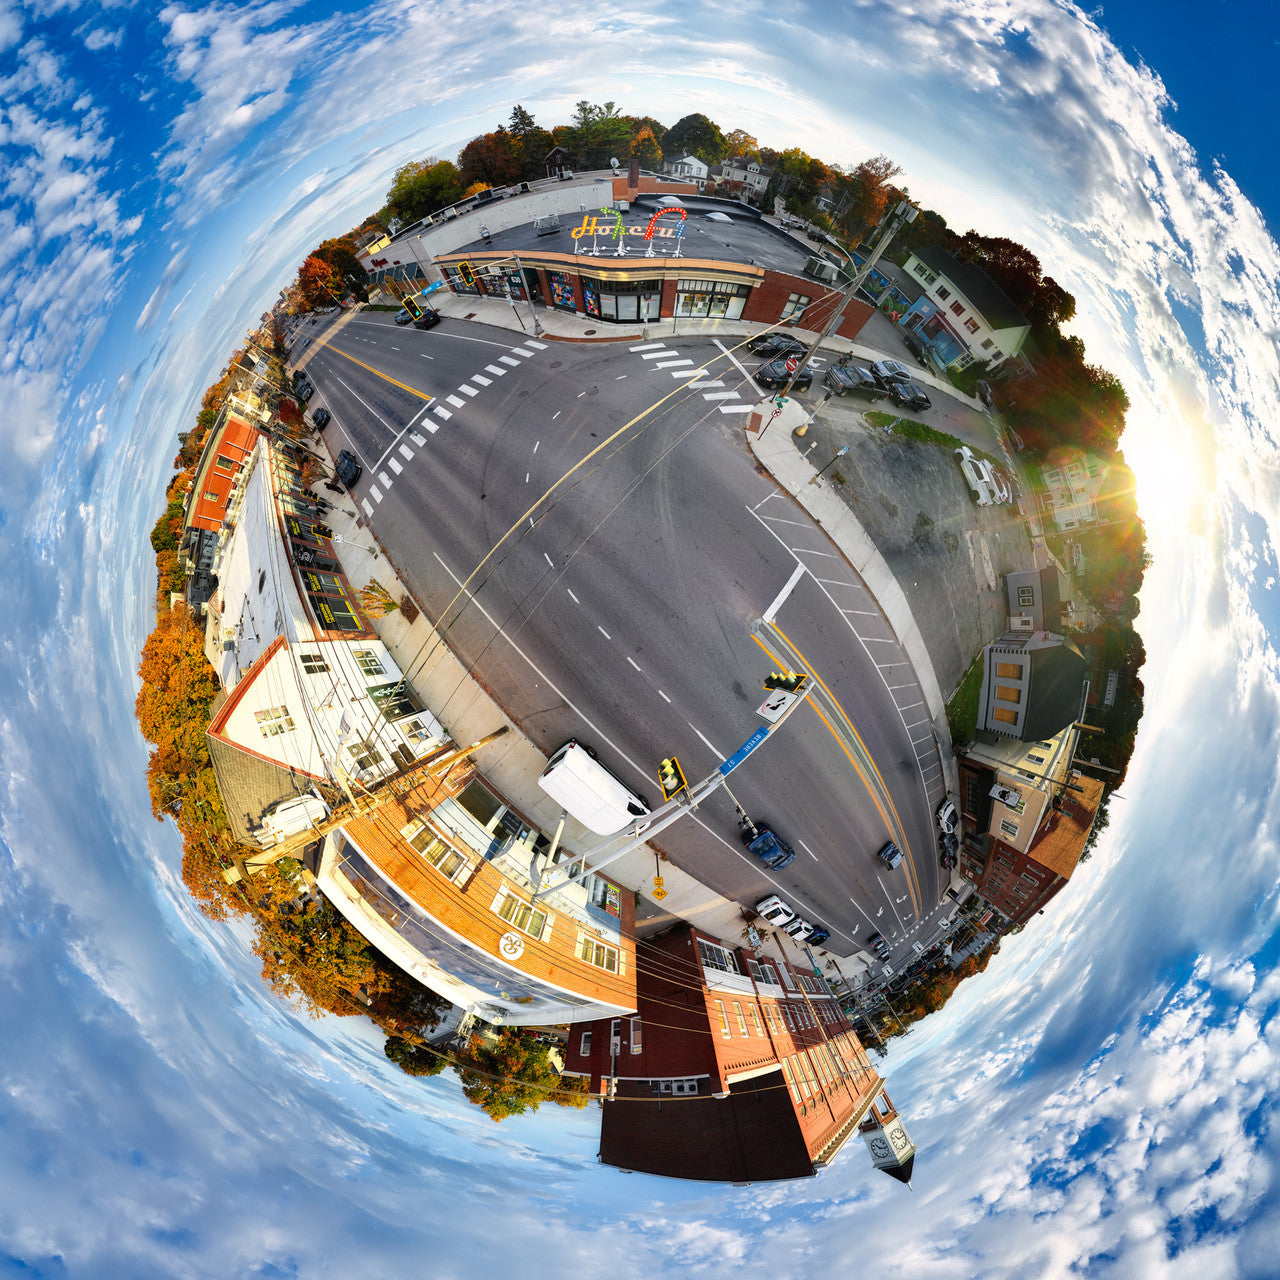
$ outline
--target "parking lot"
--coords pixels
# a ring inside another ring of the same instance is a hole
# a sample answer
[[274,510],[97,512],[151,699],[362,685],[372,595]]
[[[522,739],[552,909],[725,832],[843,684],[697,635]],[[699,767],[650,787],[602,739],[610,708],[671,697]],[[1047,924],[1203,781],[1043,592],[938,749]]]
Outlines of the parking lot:
[[[889,565],[907,597],[930,654],[944,696],[949,696],[979,649],[1005,631],[1008,613],[1002,578],[1008,572],[1035,567],[1030,531],[1015,506],[977,507],[950,447],[918,443],[866,423],[866,403],[849,396],[830,400],[819,408],[805,437],[795,441],[816,468],[824,467],[844,444],[850,449],[826,474],[845,478],[833,487],[849,505]],[[967,416],[957,434],[990,452],[995,451],[982,417],[956,404],[955,414]],[[927,412],[910,416],[947,431],[948,423]],[[871,408],[892,413],[892,405],[882,401]]]

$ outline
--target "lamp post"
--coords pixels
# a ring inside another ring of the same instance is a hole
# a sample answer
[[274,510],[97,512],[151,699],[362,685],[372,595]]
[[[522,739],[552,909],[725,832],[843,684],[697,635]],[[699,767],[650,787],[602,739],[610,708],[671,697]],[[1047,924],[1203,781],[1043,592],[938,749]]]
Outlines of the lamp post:
[[828,464],[827,464],[807,483],[815,484],[819,481],[822,475],[842,457],[846,455],[849,451],[849,446],[844,444],[835,454]]

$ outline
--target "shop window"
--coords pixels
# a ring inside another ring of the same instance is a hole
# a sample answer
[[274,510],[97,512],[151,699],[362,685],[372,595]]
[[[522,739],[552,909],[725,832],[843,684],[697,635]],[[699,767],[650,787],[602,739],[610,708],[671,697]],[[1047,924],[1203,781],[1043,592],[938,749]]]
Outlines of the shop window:
[[554,272],[548,272],[548,278],[551,290],[551,303],[556,308],[576,311],[577,306],[571,277],[564,273]]
[[354,657],[357,664],[362,673],[367,676],[376,676],[385,674],[381,661],[376,653],[370,650],[354,650]]
[[377,747],[366,741],[358,741],[347,745],[355,769],[360,772],[372,769],[383,761],[384,757]]
[[538,940],[544,937],[548,920],[546,913],[517,897],[504,888],[500,891],[491,908],[498,916],[515,928]]
[[584,962],[612,973],[619,972],[619,953],[617,949],[606,945],[586,935],[580,935],[579,956]]
[[792,316],[801,317],[812,300],[811,296],[792,292],[782,310],[780,318],[785,319]]
[[395,721],[413,715],[419,714],[424,710],[402,680],[369,687],[368,692],[384,718],[389,721]]

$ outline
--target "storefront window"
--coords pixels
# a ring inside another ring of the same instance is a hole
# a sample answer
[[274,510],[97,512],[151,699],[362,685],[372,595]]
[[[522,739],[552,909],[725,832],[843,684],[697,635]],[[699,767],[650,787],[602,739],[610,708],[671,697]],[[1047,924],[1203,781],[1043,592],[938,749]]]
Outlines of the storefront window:
[[677,291],[675,313],[676,317],[737,319],[742,315],[746,300],[750,293],[750,287],[746,285],[709,279],[680,279],[677,283]]
[[635,323],[641,320],[656,320],[660,316],[661,294],[661,280],[631,281],[613,281],[583,276],[581,280],[587,314],[609,321],[621,323]]
[[548,276],[552,295],[552,305],[558,308],[570,310],[576,310],[576,302],[571,278],[563,273],[549,272]]
[[478,285],[466,285],[457,267],[443,266],[442,271],[448,286],[456,293],[474,295],[478,296],[480,292]]

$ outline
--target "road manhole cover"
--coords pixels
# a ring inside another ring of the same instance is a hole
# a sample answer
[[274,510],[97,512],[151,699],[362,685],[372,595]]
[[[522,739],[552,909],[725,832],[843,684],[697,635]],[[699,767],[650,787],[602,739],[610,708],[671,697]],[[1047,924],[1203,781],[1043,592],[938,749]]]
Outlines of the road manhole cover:
[[555,369],[562,367],[563,362],[557,360],[550,362],[549,367]]
[[593,386],[586,389],[585,394],[594,396],[598,394],[598,386]]
[[590,336],[595,334],[598,331],[594,329],[589,329],[584,331],[584,336]]
[[611,421],[619,421],[623,419],[625,415],[619,411],[613,411],[608,416]]

